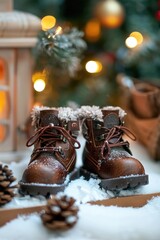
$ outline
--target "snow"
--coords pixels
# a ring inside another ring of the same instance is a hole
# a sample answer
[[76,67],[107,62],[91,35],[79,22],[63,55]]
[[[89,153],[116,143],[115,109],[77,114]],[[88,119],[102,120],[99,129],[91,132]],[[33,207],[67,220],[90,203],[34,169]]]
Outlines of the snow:
[[[105,192],[98,185],[99,181],[95,179],[85,180],[82,177],[71,182],[65,190],[64,193],[75,198],[76,202],[80,209],[78,213],[79,218],[76,225],[68,231],[52,231],[47,229],[43,224],[39,215],[37,214],[31,214],[27,216],[20,216],[0,228],[0,240],[26,240],[30,239],[39,240],[51,240],[55,239],[78,240],[124,240],[160,240],[160,229],[159,225],[160,221],[160,197],[156,197],[151,200],[144,206],[140,208],[109,206],[90,205],[90,204],[86,202],[113,197],[114,193],[110,191]],[[147,153],[145,148],[136,142],[131,142],[131,147],[134,157],[137,157],[141,161],[145,168],[146,172],[149,176],[149,184],[133,191],[121,191],[120,196],[139,194],[153,193],[160,192],[160,162],[155,162]],[[42,195],[36,198],[28,196],[24,197],[16,196],[11,203],[5,205],[5,208],[21,207],[45,204],[46,200]],[[17,181],[21,179],[22,174],[29,161],[29,153],[19,162],[11,162],[10,167],[17,178]],[[77,162],[77,166],[81,166],[81,156],[84,144],[84,140],[80,137],[82,147],[77,152],[78,159]]]
[[30,239],[39,240],[47,240],[60,239],[73,240],[71,239],[82,240],[105,240],[109,239],[118,240],[160,240],[160,230],[159,226],[160,214],[160,198],[156,197],[148,203],[148,204],[141,208],[125,208],[112,206],[108,207],[100,206],[95,206],[87,204],[80,204],[79,219],[76,225],[71,229],[67,231],[51,231],[47,229],[43,226],[42,222],[38,214],[33,214],[26,217],[20,216],[16,219],[7,224],[0,229],[0,236],[2,240],[26,240]]

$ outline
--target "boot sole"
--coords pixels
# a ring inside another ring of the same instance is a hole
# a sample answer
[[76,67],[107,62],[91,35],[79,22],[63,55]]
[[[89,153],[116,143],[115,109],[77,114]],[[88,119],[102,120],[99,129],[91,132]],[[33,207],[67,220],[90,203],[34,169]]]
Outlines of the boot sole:
[[88,179],[93,178],[99,180],[100,180],[99,186],[100,185],[104,190],[108,191],[106,190],[116,191],[134,189],[138,187],[143,185],[147,185],[149,182],[149,180],[148,175],[136,175],[124,176],[116,178],[108,179],[103,179],[99,178],[99,176],[90,172],[83,168],[80,168],[80,176],[84,176],[86,180],[90,180]]
[[67,179],[66,183],[60,184],[52,184],[34,183],[27,183],[20,181],[19,184],[19,193],[22,195],[29,195],[31,196],[42,195],[48,198],[49,196],[53,194],[54,195],[58,193],[59,192],[64,191],[67,186],[69,183],[69,182],[78,178],[79,178],[79,171],[80,170],[76,169],[69,174],[68,175],[68,181]]

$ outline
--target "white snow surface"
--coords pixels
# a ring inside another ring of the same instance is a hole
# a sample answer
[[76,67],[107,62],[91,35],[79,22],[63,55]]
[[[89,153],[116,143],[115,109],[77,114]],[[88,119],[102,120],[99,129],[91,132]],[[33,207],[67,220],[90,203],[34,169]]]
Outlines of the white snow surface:
[[[76,200],[76,204],[79,206],[79,210],[78,214],[79,218],[76,225],[68,231],[52,231],[45,228],[39,215],[34,213],[26,216],[22,215],[8,223],[0,228],[0,240],[26,240],[30,239],[39,240],[51,240],[55,239],[78,240],[144,240],[160,240],[160,197],[156,197],[149,201],[145,206],[138,208],[127,207],[107,206],[90,205],[88,202],[112,197],[115,195],[110,191],[106,192],[98,186],[99,181],[94,179],[87,181],[82,178],[70,182],[64,193],[69,196],[73,196]],[[153,193],[160,192],[160,162],[155,162],[147,153],[146,149],[137,142],[131,142],[131,148],[134,157],[138,158],[144,166],[146,172],[149,176],[149,184],[133,191],[121,191],[120,196],[139,194]],[[4,206],[4,208],[24,207],[29,206],[40,205],[46,203],[46,199],[41,196],[33,198],[29,196],[23,197],[17,196],[9,203]],[[22,174],[28,163],[30,154],[26,154],[26,157],[19,162],[13,162],[9,164],[18,182],[21,178]],[[84,144],[83,138],[80,136],[79,140],[80,140],[82,147],[77,152],[77,167],[81,166],[81,156]]]

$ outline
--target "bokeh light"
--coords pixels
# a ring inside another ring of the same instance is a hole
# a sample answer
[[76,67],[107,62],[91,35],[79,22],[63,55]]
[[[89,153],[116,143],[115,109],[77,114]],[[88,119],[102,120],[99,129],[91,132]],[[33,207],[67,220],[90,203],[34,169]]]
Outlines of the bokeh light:
[[143,35],[139,32],[135,31],[131,33],[130,36],[130,37],[134,37],[137,41],[138,44],[141,44],[143,41]]
[[54,16],[48,15],[46,16],[41,19],[41,23],[42,29],[43,30],[45,31],[50,29],[54,27],[56,23],[56,18]]
[[137,39],[135,37],[131,37],[131,36],[127,38],[125,42],[125,43],[128,48],[132,48],[136,47],[138,43],[137,44]]
[[38,92],[42,92],[45,88],[46,84],[44,80],[42,79],[37,79],[34,83],[34,90]]
[[85,35],[88,40],[92,41],[96,41],[100,38],[101,32],[100,24],[98,20],[94,19],[93,19],[88,22],[87,23],[85,27]]
[[92,61],[88,61],[85,66],[86,71],[90,73],[97,73],[101,72],[102,68],[102,66],[101,62],[97,61],[96,61],[90,60]]

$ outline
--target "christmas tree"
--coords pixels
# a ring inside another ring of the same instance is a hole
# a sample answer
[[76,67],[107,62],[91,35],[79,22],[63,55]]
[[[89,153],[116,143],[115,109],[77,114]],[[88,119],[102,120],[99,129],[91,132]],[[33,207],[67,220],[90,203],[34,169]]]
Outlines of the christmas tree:
[[[160,33],[159,29],[160,23],[160,0],[129,0],[104,0],[100,1],[96,0],[76,0],[48,0],[44,1],[38,0],[33,1],[29,0],[19,1],[21,0],[15,0],[15,9],[30,12],[42,18],[47,15],[54,16],[57,20],[56,27],[46,32],[42,31],[39,36],[39,43],[47,50],[42,53],[36,45],[33,54],[35,58],[35,62],[33,78],[37,79],[38,73],[45,79],[46,87],[43,91],[39,93],[35,91],[35,101],[40,101],[43,105],[54,106],[62,106],[75,103],[79,105],[94,105],[118,104],[119,99],[118,95],[119,89],[116,78],[119,73],[123,73],[132,77],[137,78],[141,81],[148,81],[154,84],[159,84],[160,70],[160,57],[159,53],[160,47]],[[45,35],[50,33],[53,38],[59,25],[63,29],[71,29],[70,42],[79,42],[73,52],[69,50],[69,46],[65,43],[60,36],[54,40],[53,44],[49,45],[48,39],[48,35],[45,42]],[[55,49],[55,42],[62,47]],[[70,62],[72,54],[75,57]],[[45,71],[47,66],[49,70]],[[63,61],[65,57],[65,65]],[[83,39],[86,43],[86,48]]]

